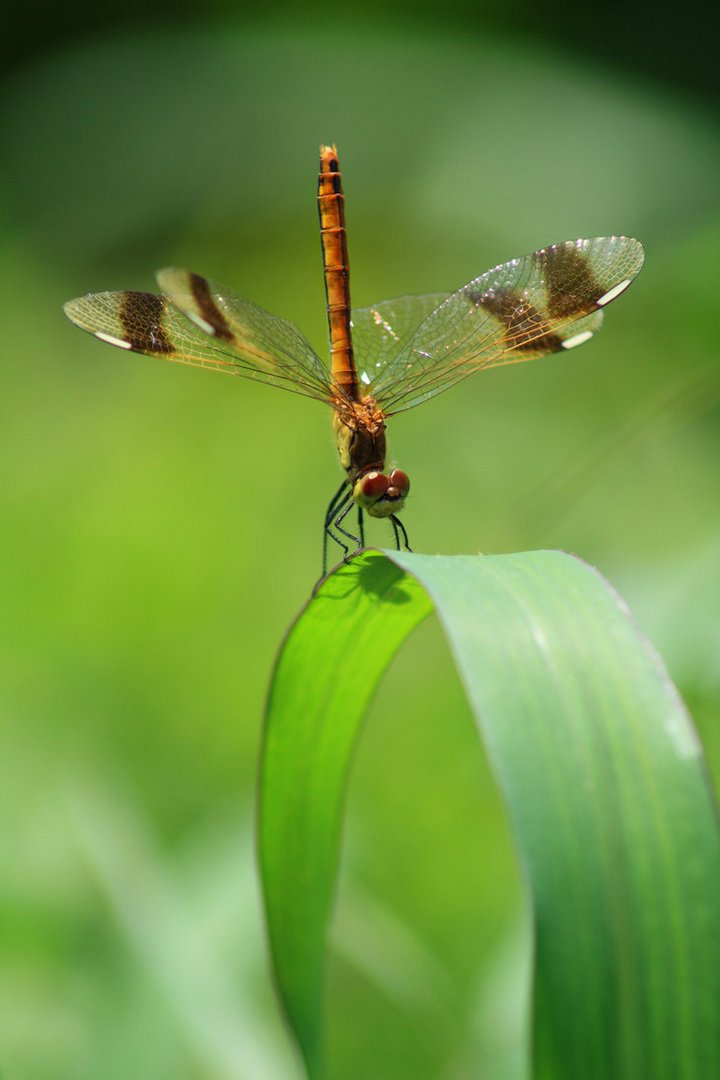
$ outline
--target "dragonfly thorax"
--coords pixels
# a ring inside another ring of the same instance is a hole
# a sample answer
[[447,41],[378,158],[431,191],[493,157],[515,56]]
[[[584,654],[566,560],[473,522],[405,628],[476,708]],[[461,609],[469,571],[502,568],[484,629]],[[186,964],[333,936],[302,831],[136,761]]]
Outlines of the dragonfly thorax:
[[384,413],[372,396],[368,396],[356,403],[343,398],[333,402],[335,408],[333,422],[339,456],[353,489],[353,498],[357,505],[375,517],[388,517],[402,509],[409,491],[409,481],[406,474],[395,468],[389,475],[384,472],[386,452],[385,423]]
[[384,414],[372,397],[369,396],[358,402],[342,399],[334,401],[333,425],[340,462],[349,475],[350,482],[354,484],[360,476],[372,470],[383,471],[386,453],[385,422]]

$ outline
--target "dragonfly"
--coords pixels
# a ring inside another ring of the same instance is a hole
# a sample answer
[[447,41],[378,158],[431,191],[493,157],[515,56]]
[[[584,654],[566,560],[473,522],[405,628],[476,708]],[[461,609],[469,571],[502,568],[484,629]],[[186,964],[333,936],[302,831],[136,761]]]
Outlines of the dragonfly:
[[[155,275],[162,294],[130,290],[94,293],[70,301],[63,307],[70,320],[102,341],[126,350],[253,379],[330,405],[337,449],[344,476],[325,513],[323,535],[323,575],[327,568],[329,539],[339,545],[346,561],[365,545],[364,515],[391,522],[396,546],[411,550],[406,529],[398,516],[408,500],[411,482],[403,469],[387,467],[386,422],[391,417],[433,398],[477,371],[530,360],[577,347],[592,338],[602,325],[604,308],[626,290],[642,268],[645,253],[639,240],[623,236],[594,237],[554,244],[492,268],[451,293],[437,293],[386,300],[364,308],[352,309],[343,189],[336,146],[321,146],[317,195],[330,348],[330,364],[326,366],[298,328],[193,271],[165,268]],[[357,531],[349,528],[348,515],[357,510]]]

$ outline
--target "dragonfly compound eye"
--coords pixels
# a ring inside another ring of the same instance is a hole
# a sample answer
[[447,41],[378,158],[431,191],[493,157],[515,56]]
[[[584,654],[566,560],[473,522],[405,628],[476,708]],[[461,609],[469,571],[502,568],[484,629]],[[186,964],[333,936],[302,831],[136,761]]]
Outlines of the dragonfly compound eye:
[[388,477],[384,474],[376,471],[372,471],[362,476],[356,485],[355,491],[365,500],[372,502],[386,494],[390,483]]
[[395,489],[399,497],[406,497],[410,489],[410,482],[408,476],[403,470],[397,469],[393,469],[389,478],[389,486]]

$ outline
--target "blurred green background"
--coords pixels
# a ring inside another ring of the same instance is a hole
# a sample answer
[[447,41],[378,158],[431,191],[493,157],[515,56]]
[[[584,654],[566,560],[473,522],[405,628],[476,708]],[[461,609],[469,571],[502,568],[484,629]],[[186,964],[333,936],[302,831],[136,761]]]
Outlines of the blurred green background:
[[[267,8],[261,17],[219,0],[200,13],[191,4],[48,8],[36,1],[4,10],[0,272],[2,276],[3,663],[0,675],[3,869],[1,890],[0,1075],[9,1078],[293,1080],[300,1072],[275,1010],[265,953],[252,846],[255,773],[264,695],[277,647],[319,573],[322,514],[340,478],[327,416],[315,403],[257,385],[121,353],[80,334],[61,315],[62,301],[98,288],[152,288],[155,267],[186,264],[298,324],[324,356],[326,335],[315,199],[318,145],[337,142],[345,181],[354,303],[457,287],[490,266],[553,241],[622,232],[646,243],[647,267],[594,342],[570,354],[487,374],[391,422],[389,451],[414,481],[405,521],[416,551],[446,553],[563,547],[596,564],[619,587],[664,657],[701,730],[715,774],[720,766],[720,586],[718,283],[720,273],[719,151],[711,38],[699,36],[692,10],[650,21],[620,5],[583,13],[571,6],[402,4],[308,11],[296,3]],[[501,808],[438,627],[428,622],[399,657],[373,707],[355,766],[329,972],[329,1060],[332,1079],[514,1078],[525,961],[520,883]],[[390,544],[379,524],[369,541]]]

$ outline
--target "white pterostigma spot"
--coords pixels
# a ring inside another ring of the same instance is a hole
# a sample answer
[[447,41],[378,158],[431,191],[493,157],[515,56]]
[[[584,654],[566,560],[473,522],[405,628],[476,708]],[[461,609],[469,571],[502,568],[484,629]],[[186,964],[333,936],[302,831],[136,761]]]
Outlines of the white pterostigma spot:
[[189,311],[185,313],[197,326],[207,334],[213,336],[215,335],[215,328],[198,314],[192,311]]
[[562,347],[565,349],[571,349],[581,344],[590,339],[593,335],[593,331],[589,330],[584,330],[566,339],[562,343]]
[[631,279],[625,279],[612,288],[610,290],[597,300],[597,306],[603,306],[608,303],[619,295],[628,287],[631,282]]
[[367,372],[363,371],[360,376],[361,380],[365,385],[369,385],[371,383],[371,379],[367,373]]
[[95,331],[94,336],[112,345],[125,349],[131,349],[132,346],[131,342],[117,338],[111,335],[99,331]]

